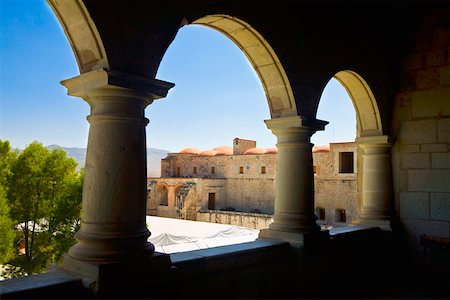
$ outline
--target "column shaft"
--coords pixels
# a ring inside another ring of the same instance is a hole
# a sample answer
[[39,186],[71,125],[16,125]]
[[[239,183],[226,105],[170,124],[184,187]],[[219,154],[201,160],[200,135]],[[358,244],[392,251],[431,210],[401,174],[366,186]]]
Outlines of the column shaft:
[[304,242],[303,235],[307,233],[315,233],[320,231],[320,227],[316,223],[316,218],[314,214],[314,180],[312,154],[312,146],[310,139],[313,133],[317,130],[322,130],[327,122],[315,120],[306,124],[301,117],[288,117],[286,118],[274,119],[266,121],[267,125],[277,137],[277,148],[278,146],[276,177],[275,184],[275,193],[274,222],[270,224],[269,229],[260,231],[260,237],[267,238],[283,239],[294,244],[301,244]]
[[[149,84],[132,76],[101,70],[87,73],[62,82],[68,89],[70,95],[81,97],[89,103],[91,109],[88,118],[90,124],[83,189],[81,228],[76,234],[77,244],[70,248],[69,255],[74,260],[96,263],[110,263],[119,262],[130,257],[143,256],[150,257],[154,252],[154,246],[146,240],[151,235],[146,226],[146,142],[145,127],[149,121],[144,117],[144,109],[157,97],[149,91]],[[172,84],[157,82],[158,86],[173,86]]]
[[312,154],[312,145],[310,142],[310,137],[313,131],[309,128],[303,127],[280,130],[275,130],[278,140],[277,147],[278,147],[276,176],[275,207],[274,222],[270,226],[271,229],[284,231],[305,232],[314,231],[318,228],[315,224],[314,211],[314,184]]
[[379,220],[388,220],[394,216],[393,190],[392,181],[391,156],[390,151],[393,143],[386,137],[361,138],[357,140],[359,147],[363,150],[362,159],[362,164],[361,203],[360,218],[364,219]]

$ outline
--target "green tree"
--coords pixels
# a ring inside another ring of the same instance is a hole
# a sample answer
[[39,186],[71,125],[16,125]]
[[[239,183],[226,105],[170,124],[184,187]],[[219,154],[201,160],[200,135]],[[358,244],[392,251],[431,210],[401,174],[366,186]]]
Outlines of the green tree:
[[20,241],[23,245],[24,255],[18,255],[10,263],[28,274],[43,272],[50,263],[59,261],[62,255],[74,242],[73,235],[80,221],[82,175],[76,171],[76,162],[72,158],[68,158],[63,150],[57,149],[50,151],[37,142],[33,142],[19,155],[12,165],[10,178],[8,182],[8,201],[12,218],[20,225]]
[[14,257],[14,244],[15,236],[14,223],[9,216],[9,209],[5,195],[4,187],[0,185],[0,264],[4,264]]
[[74,233],[79,230],[81,223],[80,215],[82,199],[83,180],[84,176],[84,170],[79,171],[81,172],[69,174],[64,180],[60,187],[60,189],[56,195],[49,224],[49,232],[51,232],[54,237],[55,244],[54,261],[60,261],[63,253],[67,252],[70,247],[75,244]]
[[0,140],[0,264],[4,264],[14,257],[14,246],[15,234],[14,223],[10,216],[10,210],[6,199],[7,189],[7,184],[8,180],[12,174],[11,171],[11,166],[16,156],[16,153],[11,151],[11,147],[8,141],[4,141]]

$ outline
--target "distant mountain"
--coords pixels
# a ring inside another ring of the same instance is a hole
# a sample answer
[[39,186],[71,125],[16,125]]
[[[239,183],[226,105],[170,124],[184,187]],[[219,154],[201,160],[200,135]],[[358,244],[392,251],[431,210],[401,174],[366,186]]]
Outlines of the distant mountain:
[[[147,175],[150,177],[160,177],[161,159],[166,157],[169,151],[161,149],[153,148],[147,148]],[[46,147],[49,149],[60,148],[66,151],[68,157],[71,157],[76,160],[78,164],[78,168],[84,167],[86,156],[86,148],[64,147],[57,145],[50,145]]]

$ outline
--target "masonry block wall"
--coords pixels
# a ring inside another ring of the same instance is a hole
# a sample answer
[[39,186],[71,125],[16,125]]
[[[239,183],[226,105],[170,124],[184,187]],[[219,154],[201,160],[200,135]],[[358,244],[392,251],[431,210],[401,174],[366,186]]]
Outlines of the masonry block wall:
[[393,126],[394,134],[397,138],[393,151],[394,188],[397,209],[401,222],[405,229],[409,241],[415,250],[421,251],[420,238],[423,234],[442,237],[450,237],[450,153],[449,149],[450,135],[450,12],[436,10],[428,13],[423,19],[409,55],[404,62],[401,87],[396,95],[393,119]]
[[[147,207],[147,213],[169,217],[177,217],[176,207],[160,205],[169,197],[162,194],[176,191],[177,187],[187,182],[196,182],[195,186],[186,197],[185,209],[190,211],[188,219],[244,226],[261,229],[267,227],[272,218],[265,216],[254,216],[264,214],[271,216],[274,212],[276,160],[278,154],[212,155],[200,155],[182,152],[178,153],[170,153],[166,158],[162,160],[161,169],[162,178],[150,178],[149,182],[153,181],[157,183],[149,191]],[[353,219],[357,217],[358,209],[356,146],[355,142],[344,142],[342,143],[331,143],[328,148],[313,150],[313,161],[316,172],[314,176],[315,188],[315,207],[325,209],[325,220],[328,225],[341,226],[351,223]],[[351,154],[351,171],[341,172],[341,153]],[[210,193],[214,193],[214,210],[208,210],[208,198]],[[346,221],[337,220],[337,210],[345,211]],[[241,214],[233,215],[232,208]],[[253,147],[256,142],[249,141]],[[228,211],[215,213],[223,209]],[[240,139],[239,142],[248,141]]]
[[[315,207],[319,207],[325,209],[325,220],[327,224],[340,225],[336,223],[335,213],[337,209],[342,209],[346,211],[347,223],[351,223],[353,219],[357,217],[358,211],[357,175],[356,152],[356,145],[353,141],[348,143],[330,143],[330,151],[316,152],[313,153],[313,160],[315,168],[314,180],[315,188]],[[354,168],[352,173],[340,173],[340,160],[339,156],[341,152],[353,152]]]
[[[221,195],[217,195],[216,202],[217,204],[216,209],[223,209],[228,207],[232,207],[239,211],[248,212],[258,210],[262,213],[272,214],[273,212],[275,169],[276,167],[276,154],[252,155],[238,155],[200,156],[188,154],[171,153],[168,157],[162,160],[161,169],[161,177],[175,177],[210,180],[215,179],[227,179],[222,185]],[[208,200],[208,192],[217,192],[206,185],[202,182],[202,208],[206,209]],[[264,172],[261,170],[264,166]],[[214,167],[214,173],[211,171]]]

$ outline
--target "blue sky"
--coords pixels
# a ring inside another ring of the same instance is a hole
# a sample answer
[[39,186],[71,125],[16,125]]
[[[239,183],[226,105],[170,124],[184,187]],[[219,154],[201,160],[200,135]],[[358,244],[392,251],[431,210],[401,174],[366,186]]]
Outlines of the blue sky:
[[[257,140],[258,146],[271,148],[277,141],[262,121],[270,118],[268,106],[260,81],[242,51],[226,37],[211,29],[197,25],[190,25],[182,28],[166,53],[158,71],[157,78],[177,84],[165,99],[157,100],[146,109],[146,117],[151,120],[147,128],[147,146],[175,152],[190,146],[207,149],[222,145],[232,145],[232,138],[239,137]],[[88,124],[85,118],[89,113],[89,105],[80,98],[67,96],[66,89],[58,82],[79,75],[75,58],[62,29],[45,0],[0,0],[0,139],[9,140],[14,147],[23,148],[36,139],[45,145],[56,144],[68,147],[87,147]],[[355,113],[347,93],[337,81],[331,80],[324,91],[319,107],[318,118],[329,121],[326,131],[314,134],[312,141],[317,145],[333,142],[355,140]]]

